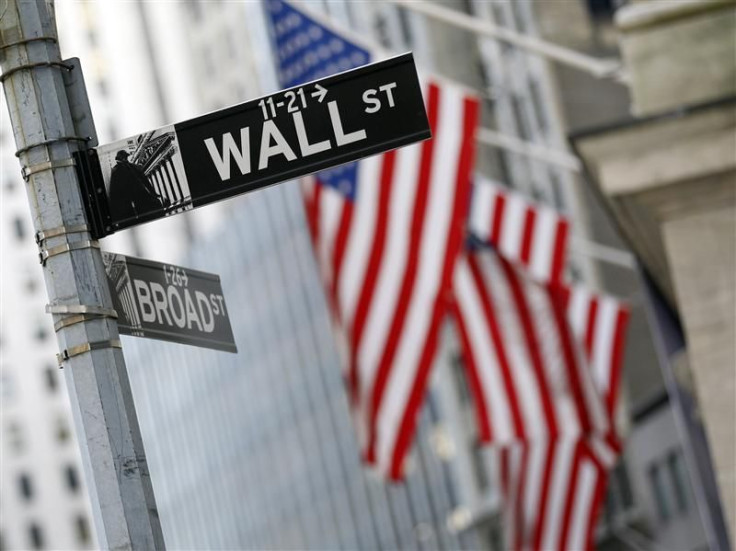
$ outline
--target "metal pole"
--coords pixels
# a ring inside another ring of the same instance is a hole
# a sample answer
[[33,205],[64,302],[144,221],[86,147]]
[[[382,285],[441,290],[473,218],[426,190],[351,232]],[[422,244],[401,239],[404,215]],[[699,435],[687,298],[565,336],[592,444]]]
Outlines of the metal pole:
[[[0,3],[0,64],[3,70],[2,81],[20,161],[27,179],[27,191],[35,229],[47,238],[40,243],[49,256],[42,266],[49,300],[54,319],[78,438],[100,547],[106,549],[164,549],[164,542],[115,319],[104,315],[113,308],[97,243],[83,229],[87,223],[72,156],[83,141],[77,137],[61,72],[71,70],[60,58],[52,1],[6,0]],[[88,314],[90,308],[99,314]]]

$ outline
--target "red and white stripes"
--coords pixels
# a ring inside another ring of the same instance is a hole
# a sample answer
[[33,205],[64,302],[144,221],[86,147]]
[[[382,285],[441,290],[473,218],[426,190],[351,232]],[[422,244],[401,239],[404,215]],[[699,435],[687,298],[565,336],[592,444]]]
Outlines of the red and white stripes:
[[570,437],[595,434],[604,435],[609,431],[608,417],[587,370],[581,344],[573,337],[562,309],[562,297],[554,286],[540,285],[498,254],[488,249],[464,255],[458,262],[454,282],[454,312],[462,343],[463,354],[474,398],[482,440],[497,445],[530,441],[540,438]]
[[495,247],[501,256],[527,270],[531,277],[543,283],[561,281],[563,273],[569,235],[569,220],[553,209],[529,202],[523,197],[487,180],[478,179],[474,186],[468,227],[471,234]]
[[321,272],[337,319],[346,340],[349,355],[347,375],[365,459],[393,479],[401,478],[404,459],[412,441],[417,411],[422,402],[429,371],[435,355],[440,324],[445,315],[455,261],[461,249],[475,147],[474,139],[479,107],[478,100],[454,85],[427,81],[423,91],[433,139],[359,162],[356,197],[352,200],[330,187],[307,182],[305,192],[305,206]]
[[562,281],[569,226],[567,220],[553,211],[530,203],[519,195],[484,181],[475,185],[469,228],[475,238],[490,245],[465,254],[459,261],[454,278],[454,315],[473,397],[481,440],[494,446],[504,498],[506,545],[514,549],[591,549],[592,536],[606,486],[608,469],[612,467],[620,450],[614,424],[629,308],[610,297],[597,295],[578,285],[566,286]]
[[505,526],[505,536],[508,549],[551,550],[576,550],[591,549],[595,524],[603,500],[607,479],[607,467],[599,462],[585,439],[561,438],[554,440],[538,440],[533,442],[521,443],[498,449],[495,454],[498,462],[502,493],[504,498]]
[[579,340],[584,343],[585,351],[595,384],[605,401],[609,416],[613,416],[618,399],[624,350],[625,334],[630,314],[628,306],[617,299],[601,294],[594,293],[582,285],[571,285],[563,289],[567,315],[571,328]]

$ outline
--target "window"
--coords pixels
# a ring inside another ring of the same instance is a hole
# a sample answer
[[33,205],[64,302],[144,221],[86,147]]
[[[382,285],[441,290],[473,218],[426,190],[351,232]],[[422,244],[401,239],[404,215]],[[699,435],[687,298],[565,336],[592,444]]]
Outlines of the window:
[[484,455],[483,450],[483,445],[478,441],[473,447],[472,455],[473,467],[478,488],[483,491],[489,487],[489,477],[486,468],[487,460]]
[[16,236],[17,239],[20,240],[24,239],[26,235],[25,226],[24,222],[22,218],[17,215],[14,219],[13,223]]
[[75,529],[77,540],[80,544],[88,544],[90,541],[90,535],[89,524],[86,517],[83,515],[77,515],[74,521]]
[[500,26],[507,26],[506,17],[506,11],[504,6],[502,2],[495,2],[492,4],[493,8],[493,12],[495,23]]
[[688,511],[688,502],[686,490],[687,484],[687,473],[681,451],[671,451],[667,458],[667,466],[679,512],[684,513]]
[[650,466],[648,474],[649,474],[650,483],[655,500],[657,511],[659,518],[662,522],[666,522],[671,516],[670,502],[667,491],[663,470],[658,462]]
[[391,46],[390,41],[391,43],[388,26],[388,22],[385,14],[379,12],[375,16],[373,23],[374,30],[380,42],[383,46],[388,48]]
[[25,284],[26,290],[29,294],[34,294],[38,287],[38,286],[37,282],[35,278],[31,276],[29,276],[26,280]]
[[104,78],[100,78],[97,82],[97,86],[100,93],[103,97],[105,97],[109,96],[109,87],[106,79]]
[[542,134],[547,132],[548,127],[548,123],[541,92],[539,87],[539,83],[533,79],[528,83],[532,101],[531,103]]
[[37,341],[42,341],[46,340],[48,333],[46,326],[44,322],[39,321],[36,328],[34,335]]
[[437,424],[440,420],[439,408],[438,407],[437,398],[434,392],[430,388],[426,394],[426,399],[427,409],[429,416],[430,421],[433,425]]
[[591,17],[595,20],[607,20],[611,19],[615,10],[620,2],[616,0],[587,0],[587,6]]
[[93,48],[98,45],[98,38],[96,33],[93,27],[92,26],[88,26],[86,30],[87,38],[89,42],[90,47]]
[[32,482],[30,478],[26,473],[22,473],[18,478],[19,491],[22,497],[26,500],[30,500],[33,496],[33,489]]
[[408,17],[407,9],[397,8],[399,22],[401,30],[403,41],[405,45],[410,46],[412,45],[414,41],[410,24]]
[[49,392],[55,392],[58,388],[57,370],[50,366],[46,366],[44,369],[44,376],[46,387]]
[[210,77],[214,75],[216,67],[215,61],[216,57],[210,48],[205,46],[202,50],[202,59],[204,67],[205,76]]
[[649,476],[657,510],[660,521],[667,522],[677,514],[681,515],[687,513],[689,505],[688,488],[688,476],[681,449],[675,449],[669,451],[666,455],[655,462],[649,468]]
[[524,99],[515,94],[512,97],[512,106],[517,123],[517,125],[521,138],[526,141],[531,141],[532,138],[529,121],[527,119],[523,104]]
[[15,383],[14,379],[10,373],[3,370],[0,374],[0,396],[4,399],[12,399],[15,394]]
[[464,404],[470,403],[470,392],[463,360],[462,355],[458,352],[454,357],[452,363],[452,371],[455,381],[455,386],[459,395],[460,400]]
[[72,465],[67,465],[64,470],[67,488],[73,493],[76,493],[79,489],[79,481],[77,472],[76,468]]
[[511,2],[510,5],[514,22],[518,31],[522,33],[526,33],[528,29],[526,27],[526,20],[523,13],[522,14],[520,10],[524,9],[520,2]]
[[59,443],[64,443],[68,441],[70,437],[70,434],[66,419],[62,416],[58,416],[56,423],[56,438]]
[[30,543],[32,548],[38,550],[43,549],[44,543],[43,534],[42,530],[40,526],[34,522],[30,524],[28,530]]
[[617,495],[620,507],[624,510],[631,508],[634,504],[633,494],[630,481],[624,461],[620,461],[613,470],[612,484],[615,485],[617,491]]
[[563,212],[567,210],[567,206],[564,199],[564,195],[562,190],[563,186],[557,173],[553,172],[550,172],[551,187],[552,191],[553,200],[553,204],[556,209]]
[[224,39],[225,43],[225,49],[227,53],[227,57],[232,60],[235,60],[237,57],[237,52],[238,50],[233,33],[229,29],[225,31]]
[[185,4],[189,9],[192,20],[197,20],[201,19],[203,15],[202,8],[201,3],[200,5],[200,0],[196,0],[185,3]]
[[611,524],[615,522],[617,516],[632,508],[634,504],[634,498],[629,477],[623,457],[613,469],[609,478],[608,490],[606,495],[605,510],[605,518],[607,523]]
[[24,441],[22,429],[20,425],[17,421],[10,421],[7,426],[7,431],[8,441],[12,449],[17,453],[23,452],[25,442]]

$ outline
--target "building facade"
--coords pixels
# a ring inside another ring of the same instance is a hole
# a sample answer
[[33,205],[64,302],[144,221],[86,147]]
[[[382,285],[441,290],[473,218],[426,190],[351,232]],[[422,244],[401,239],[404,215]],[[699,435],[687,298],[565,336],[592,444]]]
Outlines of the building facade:
[[74,436],[70,407],[63,376],[55,361],[56,351],[53,324],[44,311],[46,296],[28,207],[25,184],[14,156],[13,140],[4,99],[1,106],[0,147],[0,277],[0,512],[0,549],[44,549],[57,546],[72,549],[91,549],[95,542],[79,452]]
[[[449,328],[445,331],[404,484],[387,486],[361,465],[344,390],[339,359],[304,220],[298,186],[288,183],[113,235],[101,243],[106,250],[180,264],[221,275],[239,354],[235,355],[128,337],[123,342],[166,542],[169,548],[351,548],[502,549],[498,488],[493,485],[494,464],[478,444],[469,393],[462,374],[457,340]],[[270,42],[260,2],[193,2],[178,3],[59,3],[57,16],[64,55],[81,57],[101,144],[272,92],[277,88]],[[627,448],[611,479],[607,504],[597,535],[599,546],[610,549],[663,547],[702,548],[704,538],[675,419],[669,406],[630,255],[616,253],[624,246],[579,172],[480,138],[477,170],[486,177],[517,189],[572,216],[576,223],[569,277],[630,300],[634,311],[625,360],[625,406],[620,415]],[[2,322],[0,333],[3,384],[2,545],[6,548],[74,548],[92,544],[89,525],[83,540],[84,491],[71,492],[70,463],[80,479],[74,441],[61,442],[56,427],[70,428],[63,387],[50,363],[55,351],[51,321],[44,315],[40,273],[23,219],[28,211],[15,160],[3,135]],[[483,127],[555,151],[566,150],[566,132],[599,122],[601,109],[627,109],[626,90],[570,72],[520,50],[385,3],[310,2],[307,7],[366,39],[398,52],[412,49],[420,67],[464,83],[484,97]],[[616,54],[606,2],[444,2],[436,3],[494,24],[598,54]],[[24,434],[49,435],[41,446],[23,448]],[[24,483],[31,450],[39,464]],[[18,499],[18,508],[5,500],[9,493]],[[50,453],[61,445],[68,455]]]

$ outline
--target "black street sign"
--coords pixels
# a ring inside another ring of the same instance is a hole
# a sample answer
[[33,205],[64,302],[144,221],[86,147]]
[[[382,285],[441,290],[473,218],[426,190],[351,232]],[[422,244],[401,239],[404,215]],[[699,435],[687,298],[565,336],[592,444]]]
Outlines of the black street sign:
[[118,326],[121,334],[150,338],[210,348],[223,351],[237,352],[225,302],[219,276],[186,268],[110,253],[102,252],[103,260],[114,307],[118,314]]
[[408,53],[251,101],[90,150],[86,153],[90,162],[80,159],[84,191],[91,204],[90,218],[94,219],[97,238],[121,229],[180,212],[429,138],[431,135],[412,54]]

